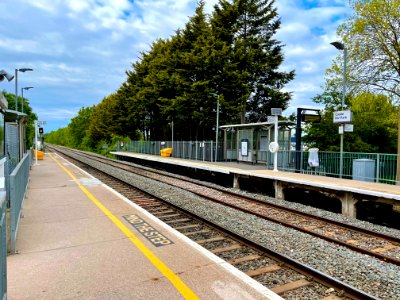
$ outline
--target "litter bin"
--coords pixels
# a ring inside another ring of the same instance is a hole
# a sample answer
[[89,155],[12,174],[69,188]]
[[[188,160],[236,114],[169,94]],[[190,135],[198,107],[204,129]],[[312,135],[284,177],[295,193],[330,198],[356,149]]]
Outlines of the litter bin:
[[165,148],[160,150],[160,155],[163,157],[171,157],[172,155],[172,153],[173,149],[171,148]]
[[374,182],[375,180],[375,160],[369,159],[356,159],[354,160],[353,161],[353,174],[352,179],[355,180]]
[[[37,151],[37,159],[39,160],[43,160],[44,156],[44,152],[42,151]],[[34,160],[36,157],[36,150],[32,150],[34,151]]]

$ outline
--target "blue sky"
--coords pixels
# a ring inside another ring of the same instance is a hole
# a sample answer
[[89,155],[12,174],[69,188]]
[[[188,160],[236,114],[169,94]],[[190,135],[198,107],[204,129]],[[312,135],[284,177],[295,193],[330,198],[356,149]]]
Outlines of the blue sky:
[[[21,87],[33,86],[34,88],[24,93],[40,120],[46,121],[45,132],[67,126],[71,118],[77,115],[80,108],[97,104],[106,96],[116,91],[126,78],[125,71],[131,68],[131,64],[139,58],[139,53],[150,49],[150,45],[156,38],[168,38],[179,28],[183,28],[189,17],[193,15],[197,4],[197,0],[21,0],[0,0],[0,68],[12,73],[17,68],[33,68],[34,72],[18,73],[18,94],[21,94]],[[321,91],[320,87],[324,81],[325,69],[331,65],[333,59],[340,53],[328,43],[337,40],[336,29],[351,13],[347,0],[276,0],[275,4],[282,21],[281,28],[275,37],[285,45],[284,50],[285,59],[281,70],[296,70],[296,78],[284,89],[293,92],[293,98],[284,114],[287,115],[295,111],[297,107],[317,107],[310,99]],[[2,81],[0,85],[0,89],[15,93],[14,82]],[[206,0],[206,12],[210,13],[217,0]]]

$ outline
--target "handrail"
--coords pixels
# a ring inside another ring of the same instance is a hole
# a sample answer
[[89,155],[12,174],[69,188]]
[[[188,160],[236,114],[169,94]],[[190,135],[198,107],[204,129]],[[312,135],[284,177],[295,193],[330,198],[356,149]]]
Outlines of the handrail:
[[27,152],[23,158],[13,171],[9,177],[10,186],[9,187],[10,211],[10,216],[11,238],[10,249],[11,253],[15,253],[15,246],[22,206],[27,188],[28,183],[30,166],[31,162],[30,155],[31,157],[31,152]]

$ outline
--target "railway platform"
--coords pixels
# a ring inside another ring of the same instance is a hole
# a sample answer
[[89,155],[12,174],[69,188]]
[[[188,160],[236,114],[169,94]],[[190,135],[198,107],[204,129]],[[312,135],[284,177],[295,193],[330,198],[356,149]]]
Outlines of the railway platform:
[[16,246],[17,254],[7,256],[8,299],[198,299],[282,299],[249,277],[202,248],[85,172],[57,155],[46,153],[45,158],[32,168],[30,180],[21,218]]
[[[118,159],[147,164],[154,166],[163,166],[167,169],[180,167],[182,169],[191,170],[191,173],[199,171],[207,172],[210,174],[219,174],[231,180],[231,186],[240,189],[240,182],[242,178],[254,180],[254,184],[270,185],[270,195],[278,199],[286,199],[285,195],[287,191],[295,188],[299,190],[310,191],[316,191],[330,196],[332,195],[341,202],[341,210],[342,214],[352,217],[356,217],[357,210],[356,205],[358,202],[367,201],[378,202],[393,205],[400,211],[400,186],[371,182],[343,179],[317,175],[267,170],[264,164],[254,164],[231,162],[212,162],[184,159],[128,152],[112,152]],[[258,180],[263,180],[261,184]]]

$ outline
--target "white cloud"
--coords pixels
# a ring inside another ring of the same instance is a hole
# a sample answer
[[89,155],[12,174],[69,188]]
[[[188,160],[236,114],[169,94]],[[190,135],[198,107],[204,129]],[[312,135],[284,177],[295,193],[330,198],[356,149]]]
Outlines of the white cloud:
[[22,2],[23,5],[28,5],[33,6],[42,10],[46,11],[46,12],[54,14],[58,12],[59,4],[60,4],[60,0],[37,0],[33,1],[29,0],[21,0],[18,2]]
[[[68,120],[72,118],[77,115],[76,114],[80,110],[75,108],[73,109],[48,109],[38,108],[34,110],[40,116],[42,120],[47,120],[45,121],[50,122],[53,120]],[[53,102],[57,102],[56,98]]]
[[68,6],[73,12],[78,13],[82,12],[88,9],[89,7],[89,3],[84,1],[78,0],[70,0],[67,4]]

